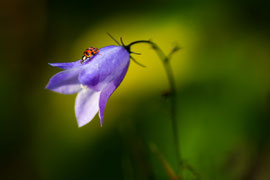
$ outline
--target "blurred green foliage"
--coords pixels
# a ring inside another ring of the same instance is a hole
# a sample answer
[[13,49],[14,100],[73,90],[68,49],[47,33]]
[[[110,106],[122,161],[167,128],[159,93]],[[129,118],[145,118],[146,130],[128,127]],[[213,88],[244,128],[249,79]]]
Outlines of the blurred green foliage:
[[109,100],[106,108],[104,126],[100,127],[98,117],[82,128],[77,127],[74,111],[75,95],[61,95],[45,90],[45,86],[51,76],[60,70],[48,66],[47,62],[65,62],[74,61],[80,58],[84,49],[89,46],[103,47],[114,43],[105,33],[109,32],[117,38],[122,37],[125,43],[137,40],[150,39],[160,45],[163,50],[168,53],[175,43],[183,48],[175,54],[172,61],[177,87],[177,116],[179,123],[179,134],[183,161],[188,164],[198,173],[199,177],[193,176],[190,170],[184,169],[185,179],[244,180],[270,180],[270,146],[269,138],[270,88],[269,3],[257,1],[212,1],[161,0],[135,1],[64,1],[58,0],[22,1],[18,0],[10,1],[4,0],[1,4],[0,55],[1,61],[0,72],[1,124],[0,128],[1,146],[1,179],[133,179],[169,179],[157,155],[150,150],[150,144],[154,144],[172,168],[177,170],[169,110],[170,106],[168,99],[161,97],[161,92],[168,90],[168,85],[164,70],[158,58],[148,45],[136,45],[133,51],[143,53],[135,58],[148,67],[142,68],[132,63],[122,84]]

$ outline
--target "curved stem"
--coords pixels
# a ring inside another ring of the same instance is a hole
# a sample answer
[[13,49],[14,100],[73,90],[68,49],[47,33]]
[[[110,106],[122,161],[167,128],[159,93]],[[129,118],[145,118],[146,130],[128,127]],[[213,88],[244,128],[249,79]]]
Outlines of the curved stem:
[[135,41],[133,42],[126,46],[132,47],[131,46],[138,43],[148,43],[152,44],[153,43],[149,40],[137,40],[139,41]]
[[140,43],[147,43],[151,45],[156,52],[158,56],[162,62],[167,76],[170,88],[171,98],[171,115],[173,134],[175,147],[177,160],[178,166],[179,169],[178,170],[181,178],[181,168],[182,164],[180,152],[180,147],[178,133],[178,123],[176,115],[176,109],[177,105],[176,96],[176,86],[172,69],[169,59],[170,58],[172,54],[177,48],[174,48],[171,53],[170,52],[168,56],[167,57],[164,53],[160,48],[158,45],[151,41],[143,40],[139,40],[141,41],[135,41],[126,46],[126,47],[130,52],[130,47],[135,44]]

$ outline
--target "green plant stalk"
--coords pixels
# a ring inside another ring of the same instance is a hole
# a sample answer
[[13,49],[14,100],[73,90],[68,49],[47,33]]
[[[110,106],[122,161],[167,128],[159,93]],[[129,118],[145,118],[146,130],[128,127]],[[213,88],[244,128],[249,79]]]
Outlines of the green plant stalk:
[[139,43],[147,43],[151,45],[156,52],[161,61],[164,67],[167,77],[170,88],[170,92],[171,98],[170,97],[171,103],[171,118],[173,133],[175,147],[177,162],[178,166],[177,166],[179,174],[180,178],[182,174],[182,163],[180,150],[180,146],[178,132],[178,123],[176,113],[177,102],[176,99],[176,86],[174,77],[172,69],[170,62],[170,59],[169,59],[173,53],[177,51],[180,48],[175,48],[170,52],[168,56],[167,57],[161,49],[160,49],[158,45],[151,41],[141,40],[143,41],[135,41],[131,43],[127,46],[130,51],[130,46]]

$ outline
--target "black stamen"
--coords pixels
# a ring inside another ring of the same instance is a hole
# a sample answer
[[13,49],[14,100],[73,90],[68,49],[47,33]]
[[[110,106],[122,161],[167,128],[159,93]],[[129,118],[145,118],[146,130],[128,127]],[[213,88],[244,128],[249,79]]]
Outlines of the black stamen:
[[146,67],[146,66],[142,64],[137,61],[131,56],[130,57],[131,61],[132,60],[137,64],[142,67]]
[[107,33],[113,41],[115,41],[120,47],[121,45],[112,35],[107,32]]

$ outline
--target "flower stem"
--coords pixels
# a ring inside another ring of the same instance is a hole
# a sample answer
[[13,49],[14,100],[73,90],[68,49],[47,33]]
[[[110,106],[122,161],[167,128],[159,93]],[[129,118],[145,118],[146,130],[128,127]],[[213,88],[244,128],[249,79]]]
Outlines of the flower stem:
[[167,76],[170,88],[171,102],[171,115],[173,134],[175,147],[176,153],[177,162],[178,166],[177,166],[180,178],[181,178],[182,173],[181,172],[182,162],[180,152],[180,147],[178,133],[178,123],[176,113],[177,102],[176,99],[176,86],[172,69],[170,62],[170,59],[171,55],[179,49],[178,47],[173,48],[171,52],[166,56],[163,51],[162,51],[158,45],[151,41],[143,40],[139,40],[141,41],[135,41],[126,46],[129,51],[131,46],[138,43],[147,43],[151,45],[152,45],[152,47],[156,52],[158,56],[162,62],[163,65]]

